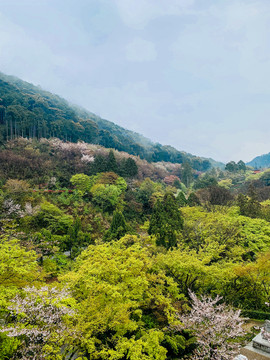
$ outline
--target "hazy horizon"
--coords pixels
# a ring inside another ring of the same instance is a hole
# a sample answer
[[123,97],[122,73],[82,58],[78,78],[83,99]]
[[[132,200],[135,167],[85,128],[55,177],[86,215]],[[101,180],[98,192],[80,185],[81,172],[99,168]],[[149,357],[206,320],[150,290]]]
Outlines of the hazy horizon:
[[259,155],[269,153],[270,149],[268,142],[270,131],[267,120],[270,112],[268,81],[269,82],[270,44],[267,38],[268,23],[270,18],[270,3],[265,0],[236,0],[232,3],[206,0],[203,5],[195,0],[137,0],[62,1],[42,0],[0,0],[0,71],[40,86],[96,114],[125,128],[135,131],[156,142],[172,146],[189,153],[225,162],[243,160],[247,162]]

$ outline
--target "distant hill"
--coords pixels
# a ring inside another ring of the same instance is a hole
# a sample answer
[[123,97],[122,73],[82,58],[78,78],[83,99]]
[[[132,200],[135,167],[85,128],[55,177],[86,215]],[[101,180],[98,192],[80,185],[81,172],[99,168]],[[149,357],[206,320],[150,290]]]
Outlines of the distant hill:
[[245,164],[251,166],[255,168],[270,168],[270,153],[266,154],[264,154],[260,156],[255,157],[254,159],[247,163]]
[[58,137],[63,140],[74,142],[81,140],[89,143],[98,144],[108,148],[113,148],[130,154],[139,156],[147,161],[154,162],[162,161],[176,163],[182,163],[186,161],[190,161],[193,168],[200,171],[205,171],[211,167],[221,167],[225,165],[211,159],[201,158],[176,149],[171,146],[155,143],[139,134],[123,128],[109,121],[105,120],[90,112],[77,106],[72,105],[60,97],[31,84],[14,77],[0,73],[0,141],[11,140],[17,137],[40,138]]

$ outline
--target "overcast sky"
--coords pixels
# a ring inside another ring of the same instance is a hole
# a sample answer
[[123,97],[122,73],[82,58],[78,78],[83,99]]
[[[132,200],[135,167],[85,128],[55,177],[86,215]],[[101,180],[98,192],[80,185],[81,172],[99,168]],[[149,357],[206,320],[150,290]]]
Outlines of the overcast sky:
[[0,71],[16,76],[57,94],[97,114],[126,128],[136,131],[157,142],[173,145],[180,150],[226,162],[230,160],[250,160],[255,156],[270,152],[270,0],[0,0]]

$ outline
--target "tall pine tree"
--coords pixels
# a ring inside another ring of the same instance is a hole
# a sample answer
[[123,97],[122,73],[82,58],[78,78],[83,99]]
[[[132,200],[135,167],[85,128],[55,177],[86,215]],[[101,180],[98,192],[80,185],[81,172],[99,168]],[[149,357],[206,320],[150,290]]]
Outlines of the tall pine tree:
[[149,229],[148,231],[150,235],[155,235],[157,240],[157,245],[163,246],[168,249],[177,245],[177,237],[179,233],[183,228],[183,219],[176,200],[173,194],[167,193],[165,196],[163,201],[158,200],[154,207],[152,215],[150,221]]

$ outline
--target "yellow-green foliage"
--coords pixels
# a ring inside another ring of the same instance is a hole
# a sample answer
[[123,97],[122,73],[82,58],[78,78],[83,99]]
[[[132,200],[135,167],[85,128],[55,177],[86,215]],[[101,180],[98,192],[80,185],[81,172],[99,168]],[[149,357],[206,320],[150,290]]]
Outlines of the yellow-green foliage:
[[[128,235],[117,242],[103,244],[89,247],[77,259],[74,270],[66,275],[63,279],[73,291],[76,298],[80,303],[80,312],[78,320],[78,329],[82,336],[81,342],[88,353],[91,359],[121,359],[125,357],[135,360],[144,359],[166,359],[166,349],[161,346],[163,335],[161,328],[175,321],[174,315],[176,311],[172,304],[179,297],[176,284],[170,277],[166,276],[163,270],[155,268],[155,256],[151,254],[154,248],[149,241],[145,244],[134,236]],[[146,314],[151,314],[152,321],[148,323],[145,319]]]
[[39,279],[40,275],[39,269],[36,261],[37,259],[37,254],[33,251],[27,251],[22,247],[19,244],[18,240],[15,239],[9,240],[7,236],[3,236],[0,240],[0,303],[2,307],[7,305],[7,300],[13,296],[17,291],[25,286],[30,283]]
[[252,252],[256,253],[268,250],[270,245],[270,223],[261,219],[256,219],[238,215],[237,208],[232,208],[229,210],[224,212],[224,208],[222,211],[208,212],[202,208],[198,207],[194,207],[192,208],[183,208],[182,210],[185,220],[184,224],[183,241],[192,248],[198,249],[208,241],[213,241],[226,247],[221,251],[220,256],[231,258],[235,258],[236,254],[241,255],[247,254]]
[[227,178],[229,179],[220,180],[218,183],[218,185],[227,189],[230,189],[232,186],[232,179]]

